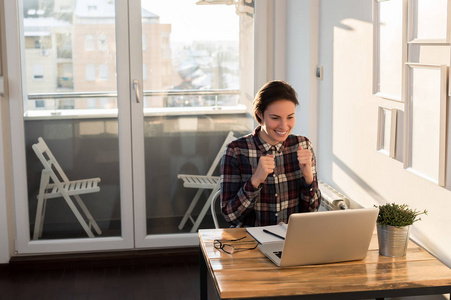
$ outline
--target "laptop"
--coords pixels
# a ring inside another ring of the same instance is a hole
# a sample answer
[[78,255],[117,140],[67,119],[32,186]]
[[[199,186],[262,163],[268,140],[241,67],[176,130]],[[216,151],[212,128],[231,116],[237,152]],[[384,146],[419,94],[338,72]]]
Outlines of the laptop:
[[292,214],[289,219],[285,240],[264,243],[259,245],[259,249],[273,262],[280,267],[330,263],[356,260],[360,260],[366,257],[370,242],[372,238],[379,209],[377,208],[363,208],[359,209],[355,209]]

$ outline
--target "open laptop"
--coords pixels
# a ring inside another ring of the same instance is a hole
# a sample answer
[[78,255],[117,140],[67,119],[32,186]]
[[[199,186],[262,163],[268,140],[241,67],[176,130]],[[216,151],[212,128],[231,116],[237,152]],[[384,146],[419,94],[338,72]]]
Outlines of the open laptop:
[[362,259],[366,257],[369,246],[374,230],[379,209],[377,208],[364,208],[360,209],[355,209],[292,214],[289,219],[287,231],[285,239],[278,242],[270,242],[259,245],[259,249],[273,262],[280,267],[327,263],[357,260]]

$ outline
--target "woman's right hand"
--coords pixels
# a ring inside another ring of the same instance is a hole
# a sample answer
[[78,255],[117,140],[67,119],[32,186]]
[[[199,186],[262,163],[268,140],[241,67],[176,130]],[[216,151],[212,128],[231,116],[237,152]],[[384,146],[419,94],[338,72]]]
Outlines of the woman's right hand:
[[274,172],[275,166],[274,155],[268,155],[260,157],[257,168],[255,172],[252,176],[251,178],[251,182],[254,187],[254,188],[258,188],[261,183],[265,181],[268,175]]

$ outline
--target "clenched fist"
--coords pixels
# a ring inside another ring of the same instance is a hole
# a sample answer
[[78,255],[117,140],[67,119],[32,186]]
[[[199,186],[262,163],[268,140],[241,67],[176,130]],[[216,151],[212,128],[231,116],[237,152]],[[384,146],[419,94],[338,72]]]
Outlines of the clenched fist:
[[257,168],[254,174],[252,175],[251,180],[252,185],[256,188],[263,182],[264,182],[268,175],[274,172],[275,166],[274,155],[268,155],[260,157]]
[[313,182],[312,165],[312,159],[313,155],[311,151],[308,149],[304,149],[300,146],[297,151],[297,156],[299,163],[300,168],[303,175],[307,184],[311,184]]

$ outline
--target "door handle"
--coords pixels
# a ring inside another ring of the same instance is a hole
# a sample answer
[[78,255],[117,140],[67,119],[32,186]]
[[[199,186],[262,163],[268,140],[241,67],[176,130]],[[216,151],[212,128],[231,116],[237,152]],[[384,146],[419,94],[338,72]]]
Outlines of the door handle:
[[133,87],[135,91],[136,102],[139,103],[140,103],[139,87],[139,81],[135,79],[133,82]]

